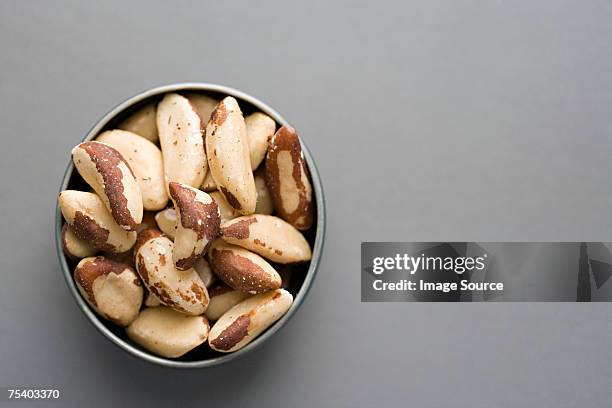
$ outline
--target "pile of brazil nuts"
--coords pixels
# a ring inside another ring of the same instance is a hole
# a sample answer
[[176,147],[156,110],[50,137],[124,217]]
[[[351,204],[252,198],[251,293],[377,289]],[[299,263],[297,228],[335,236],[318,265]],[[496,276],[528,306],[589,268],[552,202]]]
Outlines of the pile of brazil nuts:
[[236,99],[230,96],[218,100],[208,95],[168,93],[159,101],[141,108],[111,130],[104,131],[93,140],[82,143],[72,149],[72,159],[80,177],[91,187],[90,191],[65,190],[58,195],[59,205],[65,221],[62,231],[63,250],[75,263],[74,280],[82,296],[98,315],[124,328],[129,338],[148,351],[167,358],[177,358],[198,347],[208,347],[222,353],[240,350],[285,314],[294,300],[281,276],[288,266],[311,260],[311,247],[301,232],[313,227],[312,188],[297,132],[290,126],[278,127],[273,119],[259,111],[244,117]]

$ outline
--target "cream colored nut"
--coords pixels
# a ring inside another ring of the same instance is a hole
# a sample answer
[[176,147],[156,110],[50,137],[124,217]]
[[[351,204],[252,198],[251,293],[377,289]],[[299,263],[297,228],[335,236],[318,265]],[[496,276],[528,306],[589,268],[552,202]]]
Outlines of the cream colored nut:
[[137,255],[140,248],[146,243],[150,240],[158,237],[163,236],[162,232],[155,228],[146,228],[140,231],[139,231],[137,235],[137,239],[132,249],[132,262],[137,271],[136,265],[137,261]]
[[212,113],[219,101],[216,99],[206,95],[200,94],[192,94],[194,93],[185,95],[200,118],[202,124],[202,128],[204,128],[209,120]]
[[61,236],[62,242],[62,249],[67,256],[73,259],[78,259],[90,257],[96,254],[97,250],[87,242],[77,236],[72,228],[67,223],[62,226]]
[[246,345],[285,314],[291,306],[293,301],[292,295],[284,289],[279,289],[251,297],[233,307],[219,318],[210,330],[208,342],[212,349],[221,352],[231,352],[239,350]]
[[283,126],[276,133],[271,140],[266,162],[266,183],[272,196],[275,209],[282,218],[300,230],[306,230],[311,227],[313,220],[312,188],[309,179],[306,164],[302,153],[299,139],[295,129],[289,126]]
[[[172,254],[174,246],[171,240],[164,236],[157,236],[153,233],[153,238],[140,240],[136,249],[136,268],[147,289],[159,299],[161,303],[180,312],[192,315],[199,315],[205,311],[209,301],[208,292],[198,273],[192,268],[182,271],[175,268],[172,262]],[[152,230],[145,230],[141,235],[145,237]]]
[[155,214],[155,220],[160,230],[169,237],[173,240],[175,239],[176,230],[177,226],[177,216],[176,212],[174,208],[167,208]]
[[253,294],[261,293],[275,289],[280,288],[282,283],[279,275],[271,265],[258,255],[243,248],[225,243],[224,241],[219,239],[213,242],[208,252],[209,262],[215,274],[228,285],[234,289]]
[[215,282],[216,278],[212,271],[212,270],[208,262],[204,257],[200,257],[196,262],[193,267],[196,271],[202,280],[202,281],[207,288],[211,287],[214,282]]
[[209,194],[217,204],[219,208],[222,223],[223,222],[237,217],[241,214],[231,206],[219,191],[214,191]]
[[251,214],[255,211],[256,201],[256,190],[250,162],[248,143],[245,124],[238,102],[232,97],[226,97],[216,107],[206,127],[206,147],[208,154],[208,161],[212,175],[218,189],[224,196],[229,204],[243,215]]
[[79,262],[74,272],[74,279],[81,294],[94,310],[104,318],[121,326],[127,326],[137,317],[143,298],[144,291],[136,272],[128,265],[101,257],[88,257]]
[[265,172],[263,168],[254,173],[254,176],[257,193],[257,200],[255,212],[257,214],[272,214],[274,211],[274,207],[272,197],[266,185],[265,176]]
[[247,132],[251,164],[251,168],[254,170],[258,167],[263,160],[267,151],[269,142],[275,131],[276,125],[273,119],[261,112],[257,112],[245,117],[245,123]]
[[162,357],[173,358],[180,357],[206,341],[209,330],[209,323],[205,316],[188,316],[163,306],[144,308],[135,321],[126,330],[128,337],[133,341],[147,350]]
[[200,189],[206,192],[211,192],[217,190],[217,187],[212,176],[212,172],[208,171],[210,172],[207,172],[206,176],[201,186],[200,185]]
[[312,256],[309,244],[300,232],[294,227],[280,218],[271,215],[256,214],[248,216],[243,216],[223,223],[220,229],[221,237],[228,243],[240,246],[256,253],[274,262],[286,264],[302,262],[310,260]]
[[187,98],[174,93],[166,95],[158,105],[157,114],[157,122],[163,159],[166,185],[170,182],[179,182],[197,188],[202,184],[207,170],[207,164],[203,138],[203,131],[204,127],[198,115]]
[[160,149],[154,144],[145,138],[134,133],[122,130],[112,130],[104,132],[98,136],[96,140],[111,146],[119,152],[127,162],[133,173],[139,185],[142,196],[143,205],[145,210],[159,210],[164,208],[168,201],[165,185],[162,155]]
[[117,126],[120,129],[135,133],[145,138],[154,143],[157,143],[158,139],[158,133],[156,119],[156,113],[157,107],[155,101],[146,105],[131,115]]
[[174,204],[177,217],[177,227],[174,242],[173,261],[177,269],[185,270],[191,268],[208,248],[212,240],[216,239],[219,233],[220,215],[218,207],[214,200],[206,193],[192,187],[171,181],[169,188],[171,198]]
[[128,251],[134,244],[137,236],[136,232],[126,231],[119,226],[109,212],[100,198],[95,193],[84,192],[73,190],[67,190],[60,193],[58,199],[61,211],[68,224],[72,227],[77,236],[98,250],[107,252],[120,253]]
[[146,295],[144,304],[148,307],[156,307],[161,305],[161,303],[157,297],[152,293],[148,291],[147,290],[147,295]]
[[214,321],[220,318],[225,313],[234,306],[252,295],[233,289],[222,282],[217,283],[209,289],[210,301],[209,305],[205,313],[208,319]]
[[103,201],[117,223],[126,230],[133,231],[142,220],[143,214],[143,203],[140,188],[129,165],[120,153],[112,147],[106,144],[94,141],[89,141],[76,146],[72,151],[72,158],[76,168],[84,180],[90,185]]

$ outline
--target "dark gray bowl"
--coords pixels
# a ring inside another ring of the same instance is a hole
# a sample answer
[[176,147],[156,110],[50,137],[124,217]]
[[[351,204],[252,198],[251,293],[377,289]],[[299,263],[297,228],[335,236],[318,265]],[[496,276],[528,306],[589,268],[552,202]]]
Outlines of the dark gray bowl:
[[[204,345],[195,349],[178,359],[169,359],[157,356],[143,349],[127,338],[124,330],[101,318],[93,311],[81,296],[73,280],[73,271],[75,263],[64,255],[61,245],[61,229],[63,220],[59,207],[56,208],[55,230],[57,254],[66,283],[78,306],[93,325],[109,340],[128,353],[143,360],[164,366],[178,368],[187,368],[210,367],[230,361],[251,352],[277,332],[294,314],[303,302],[315,277],[322,253],[325,230],[325,212],[323,191],[319,175],[313,160],[302,139],[302,147],[312,180],[315,203],[315,224],[305,235],[312,247],[313,255],[311,262],[294,267],[288,289],[294,295],[294,303],[286,314],[277,322],[249,344],[237,352],[227,354],[217,353]],[[255,110],[261,111],[272,117],[280,126],[288,123],[281,115],[261,101],[240,91],[224,86],[201,83],[180,83],[157,87],[131,97],[113,109],[98,121],[82,141],[91,140],[102,131],[111,128],[134,110],[152,100],[158,99],[167,92],[177,92],[182,93],[195,92],[215,95],[230,95],[236,98],[245,114]],[[60,191],[70,188],[88,191],[84,182],[74,170],[73,164],[70,160],[60,187]]]

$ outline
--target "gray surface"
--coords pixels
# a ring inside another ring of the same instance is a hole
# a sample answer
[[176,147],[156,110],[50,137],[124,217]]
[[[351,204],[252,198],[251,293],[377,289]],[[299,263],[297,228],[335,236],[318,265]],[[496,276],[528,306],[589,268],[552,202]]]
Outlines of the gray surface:
[[[359,249],[362,240],[589,240],[611,240],[612,106],[611,3],[550,1],[526,2],[477,1],[449,2],[426,1],[390,4],[309,2],[295,3],[180,2],[175,6],[104,1],[94,4],[4,1],[0,3],[0,84],[2,139],[0,170],[3,217],[0,252],[0,385],[61,386],[66,406],[106,406],[110,403],[204,404],[222,406],[410,406],[535,407],[609,406],[612,393],[612,307],[607,304],[360,304]],[[217,369],[183,372],[158,368],[129,357],[99,335],[77,310],[65,286],[55,258],[52,227],[56,190],[71,148],[103,113],[127,96],[157,84],[190,80],[215,82],[237,87],[270,103],[299,129],[318,163],[326,190],[329,220],[325,256],[311,294],[293,320],[263,348],[239,361]]]

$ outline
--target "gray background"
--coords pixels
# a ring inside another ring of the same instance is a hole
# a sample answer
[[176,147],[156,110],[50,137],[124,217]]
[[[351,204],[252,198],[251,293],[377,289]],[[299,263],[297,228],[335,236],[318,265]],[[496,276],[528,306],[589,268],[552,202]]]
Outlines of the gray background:
[[[460,240],[611,241],[612,118],[612,4],[607,1],[420,1],[402,2],[208,2],[51,2],[1,1],[0,6],[0,97],[2,214],[0,256],[0,385],[51,386],[63,388],[65,405],[81,406],[138,403],[220,406],[398,406],[543,407],[610,406],[612,371],[612,309],[609,304],[360,304],[360,241]],[[296,126],[315,157],[324,182],[329,220],[325,254],[311,294],[288,325],[256,353],[221,368],[185,372],[155,367],[128,356],[98,334],[77,309],[60,274],[53,243],[53,216],[58,185],[69,157],[69,151],[103,113],[128,96],[155,85],[181,81],[209,81],[237,87],[268,102]]]

